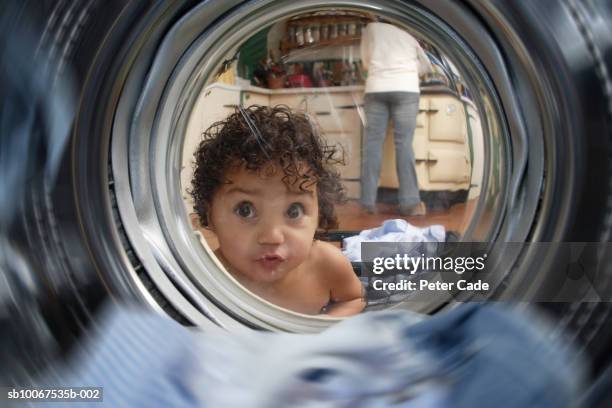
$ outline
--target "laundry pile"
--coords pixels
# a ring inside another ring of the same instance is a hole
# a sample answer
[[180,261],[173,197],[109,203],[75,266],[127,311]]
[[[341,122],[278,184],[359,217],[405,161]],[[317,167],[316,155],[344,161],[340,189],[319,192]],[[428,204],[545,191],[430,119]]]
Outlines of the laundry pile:
[[[507,407],[562,407],[575,405],[580,390],[583,370],[571,349],[549,330],[547,324],[530,314],[490,305],[466,304],[449,312],[429,318],[410,312],[391,311],[366,313],[343,321],[319,334],[295,334],[252,331],[234,335],[221,330],[204,332],[184,327],[167,318],[140,309],[112,306],[104,314],[88,340],[80,343],[81,350],[74,354],[67,367],[51,372],[41,384],[103,387],[103,406],[122,407],[386,407],[465,407],[484,406]],[[100,406],[97,402],[70,403],[73,407]],[[36,407],[56,405],[36,403]]]

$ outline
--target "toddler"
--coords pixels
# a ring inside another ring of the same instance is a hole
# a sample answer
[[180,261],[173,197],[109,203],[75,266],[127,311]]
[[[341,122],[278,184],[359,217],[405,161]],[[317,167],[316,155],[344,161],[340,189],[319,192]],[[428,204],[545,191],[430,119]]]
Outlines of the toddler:
[[331,167],[339,162],[335,157],[336,149],[323,141],[306,115],[295,112],[286,107],[251,106],[245,109],[238,107],[232,115],[207,129],[195,154],[196,164],[190,192],[194,199],[196,212],[202,225],[216,233],[220,247],[214,252],[226,268],[241,284],[254,293],[275,304],[300,313],[313,314],[327,313],[332,316],[348,316],[361,312],[365,305],[361,283],[355,274],[350,263],[338,248],[329,243],[315,239],[316,230],[338,227],[334,204],[344,200],[344,193],[337,172]]

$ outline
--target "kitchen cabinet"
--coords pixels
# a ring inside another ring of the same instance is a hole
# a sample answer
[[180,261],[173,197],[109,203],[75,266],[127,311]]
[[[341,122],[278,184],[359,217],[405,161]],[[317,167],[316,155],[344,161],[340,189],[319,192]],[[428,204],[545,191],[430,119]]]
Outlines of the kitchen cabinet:
[[[233,106],[239,104],[246,106],[254,104],[274,106],[280,104],[308,113],[328,143],[341,146],[346,162],[338,169],[350,198],[358,199],[360,195],[360,181],[362,157],[364,146],[364,127],[359,110],[363,108],[363,86],[356,85],[339,87],[266,89],[248,85],[236,86],[221,84],[213,84],[205,89],[197,103],[188,127],[181,178],[184,186],[188,186],[192,172],[193,152],[202,133],[213,123],[224,118],[233,112]],[[450,191],[469,190],[471,181],[478,188],[481,177],[472,179],[472,173],[477,175],[482,173],[482,136],[479,116],[473,105],[466,103],[454,94],[425,88],[421,95],[413,144],[419,188],[423,191]],[[398,188],[395,153],[393,142],[392,126],[389,127],[383,149],[381,176],[379,186],[394,189]],[[468,139],[468,117],[472,132],[472,138],[478,151],[471,154]],[[475,156],[481,169],[472,170],[471,156]]]
[[186,189],[190,187],[193,174],[193,170],[194,160],[193,155],[201,139],[203,132],[210,127],[213,123],[224,119],[234,111],[234,107],[240,103],[240,87],[220,83],[216,83],[205,88],[201,93],[195,104],[188,123],[183,148],[183,153],[181,170],[180,174],[182,186],[182,194],[188,213],[193,212],[193,202]]
[[[424,90],[421,95],[413,144],[416,162],[417,179],[420,191],[449,191],[468,190],[470,186],[471,167],[467,128],[466,109],[461,99],[453,95],[442,93],[431,93]],[[383,149],[383,159],[381,169],[380,187],[393,188],[398,188],[399,184],[396,172],[396,159],[393,141],[393,128],[389,126]],[[475,116],[472,125],[476,125],[477,116]]]
[[295,109],[308,113],[318,128],[328,144],[340,146],[344,159],[344,165],[339,166],[339,173],[347,191],[349,198],[359,198],[360,192],[361,157],[363,128],[359,114],[358,109],[363,103],[363,92],[361,87],[352,87],[311,88],[305,88],[278,90],[270,90],[270,101],[272,105],[283,104]]

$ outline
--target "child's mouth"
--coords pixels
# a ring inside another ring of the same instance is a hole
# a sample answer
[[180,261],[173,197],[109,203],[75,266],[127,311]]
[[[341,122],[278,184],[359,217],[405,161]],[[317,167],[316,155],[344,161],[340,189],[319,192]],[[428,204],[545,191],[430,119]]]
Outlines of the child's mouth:
[[260,264],[264,269],[271,269],[269,270],[276,269],[284,260],[284,258],[279,255],[273,254],[266,254],[256,259],[256,262]]

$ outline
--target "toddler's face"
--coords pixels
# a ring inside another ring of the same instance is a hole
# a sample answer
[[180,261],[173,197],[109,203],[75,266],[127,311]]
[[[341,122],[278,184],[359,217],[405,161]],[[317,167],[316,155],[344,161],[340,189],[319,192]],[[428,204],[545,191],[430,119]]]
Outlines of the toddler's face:
[[241,167],[226,172],[226,181],[214,195],[209,216],[210,226],[217,235],[220,246],[219,250],[224,262],[233,274],[251,283],[273,283],[281,280],[306,260],[310,252],[318,222],[318,203],[316,185],[311,186],[307,191],[301,191],[298,186],[287,186],[282,180],[284,174],[280,168],[276,167],[273,172],[263,171],[259,174],[247,170]]

